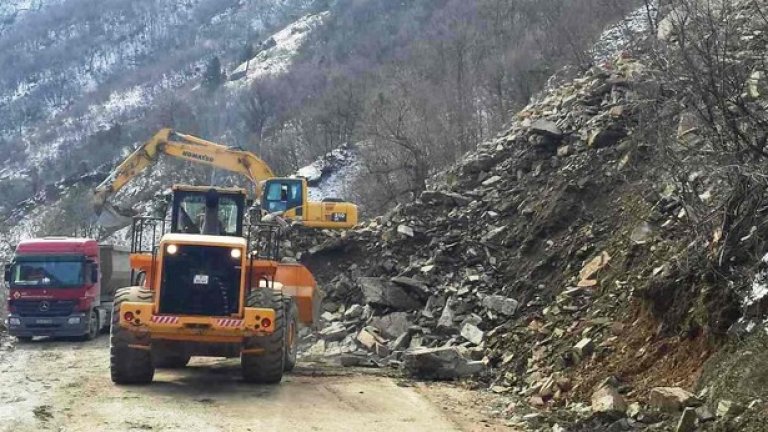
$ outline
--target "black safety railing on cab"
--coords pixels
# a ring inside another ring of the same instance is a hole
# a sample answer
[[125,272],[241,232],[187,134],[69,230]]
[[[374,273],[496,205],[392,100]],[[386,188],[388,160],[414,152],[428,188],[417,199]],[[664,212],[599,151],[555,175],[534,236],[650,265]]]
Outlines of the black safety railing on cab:
[[249,256],[258,259],[280,261],[280,245],[282,233],[281,227],[275,224],[260,222],[254,224],[246,225],[245,230]]
[[[160,241],[164,234],[170,230],[171,225],[170,221],[164,218],[152,217],[133,217],[131,233],[131,253],[151,253],[153,258],[153,266],[152,271],[154,271],[154,258]],[[131,269],[131,280],[134,285],[142,285],[144,279],[147,275],[142,272],[138,272],[134,269]]]

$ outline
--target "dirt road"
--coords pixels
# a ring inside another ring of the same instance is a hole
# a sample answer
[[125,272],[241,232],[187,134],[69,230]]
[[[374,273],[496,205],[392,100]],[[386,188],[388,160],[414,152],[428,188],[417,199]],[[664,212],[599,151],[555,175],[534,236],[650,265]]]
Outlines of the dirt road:
[[475,409],[464,409],[464,402],[476,401],[474,394],[447,386],[437,387],[402,385],[396,379],[329,368],[300,368],[277,386],[256,386],[242,383],[239,378],[239,364],[236,360],[194,359],[188,368],[180,370],[158,370],[153,385],[134,387],[117,387],[110,382],[108,363],[108,338],[103,336],[91,343],[40,341],[17,345],[14,349],[0,353],[0,430],[14,432],[44,430],[69,431],[309,431],[442,431],[507,430],[491,423],[482,423]]

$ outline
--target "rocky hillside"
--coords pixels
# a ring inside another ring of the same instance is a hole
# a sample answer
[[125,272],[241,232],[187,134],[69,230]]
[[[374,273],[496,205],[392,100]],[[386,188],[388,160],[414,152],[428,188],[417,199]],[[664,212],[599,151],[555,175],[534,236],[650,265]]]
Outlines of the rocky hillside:
[[[762,253],[751,259],[736,256],[720,267],[712,253],[719,240],[700,234],[685,191],[667,165],[666,143],[708,139],[704,127],[689,128],[690,114],[651,111],[680,104],[676,94],[659,90],[678,86],[659,69],[655,47],[616,56],[572,80],[553,80],[549,89],[519,113],[506,131],[467,155],[458,165],[432,179],[430,188],[415,199],[349,233],[317,235],[308,243],[306,231],[294,238],[302,259],[318,274],[326,292],[323,317],[326,323],[306,354],[336,358],[344,365],[394,366],[423,379],[453,379],[471,376],[475,386],[499,395],[499,414],[508,416],[510,424],[532,430],[629,430],[649,428],[667,430],[763,430],[768,413],[764,383],[767,377],[764,276],[756,276]],[[716,207],[733,192],[715,172],[699,174],[705,204]],[[667,31],[683,32],[676,10],[660,25],[667,61],[680,55]],[[749,20],[750,1],[731,10],[739,20],[740,37],[761,35],[762,21]],[[649,118],[659,118],[654,134],[674,122],[663,143],[651,141]],[[764,226],[756,225],[739,240],[745,248]]]

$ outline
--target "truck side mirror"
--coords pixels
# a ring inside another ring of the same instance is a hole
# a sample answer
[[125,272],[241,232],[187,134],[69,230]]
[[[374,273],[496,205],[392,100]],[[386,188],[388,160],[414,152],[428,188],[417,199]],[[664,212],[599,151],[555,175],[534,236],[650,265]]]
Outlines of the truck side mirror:
[[90,278],[92,283],[94,283],[98,282],[99,276],[99,272],[98,265],[95,263],[90,263]]
[[5,264],[4,267],[4,280],[6,283],[10,283],[11,277],[11,272],[12,264]]

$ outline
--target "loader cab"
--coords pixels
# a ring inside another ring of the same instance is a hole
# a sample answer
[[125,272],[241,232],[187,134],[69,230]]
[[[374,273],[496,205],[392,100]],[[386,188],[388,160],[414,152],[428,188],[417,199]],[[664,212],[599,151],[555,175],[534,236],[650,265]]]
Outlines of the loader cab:
[[236,188],[220,188],[185,186],[174,186],[173,193],[171,215],[171,233],[197,234],[241,237],[243,233],[243,220],[245,212],[246,194],[244,190]]
[[279,212],[283,213],[294,210],[297,217],[304,216],[305,210],[305,203],[307,199],[306,184],[305,180],[300,178],[283,178],[279,179],[270,179],[265,182],[261,206],[262,210],[267,213],[274,213]]

